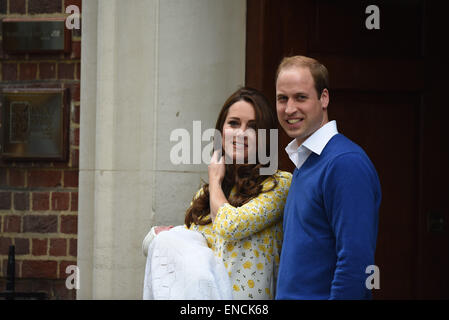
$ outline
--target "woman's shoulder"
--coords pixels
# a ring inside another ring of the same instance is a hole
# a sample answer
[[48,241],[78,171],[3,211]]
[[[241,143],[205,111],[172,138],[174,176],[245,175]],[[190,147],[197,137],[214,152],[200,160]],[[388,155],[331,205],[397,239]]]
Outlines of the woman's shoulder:
[[274,175],[275,177],[283,180],[287,180],[291,181],[292,179],[292,173],[288,172],[289,171],[277,170],[275,174]]
[[276,170],[278,171],[273,175],[278,182],[281,186],[285,186],[289,187],[291,183],[292,178],[292,174],[289,172],[280,170]]
[[286,171],[278,170],[275,174],[278,181],[278,184],[281,189],[286,191],[287,192],[290,187],[292,179],[292,175],[291,173]]
[[274,180],[276,180],[277,184],[274,189],[288,189],[290,186],[292,178],[292,174],[290,172],[279,170],[277,170],[274,174],[264,181],[263,186],[264,186],[264,190],[269,189],[273,186]]

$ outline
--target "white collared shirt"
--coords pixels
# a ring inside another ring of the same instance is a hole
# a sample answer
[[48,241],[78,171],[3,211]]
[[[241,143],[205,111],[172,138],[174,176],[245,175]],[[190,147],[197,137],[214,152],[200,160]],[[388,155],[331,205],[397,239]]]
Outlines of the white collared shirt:
[[320,155],[322,151],[331,138],[336,134],[338,134],[337,125],[335,120],[334,120],[327,123],[315,132],[308,138],[298,147],[296,139],[290,142],[285,149],[289,157],[298,169],[303,165],[312,152],[318,155]]

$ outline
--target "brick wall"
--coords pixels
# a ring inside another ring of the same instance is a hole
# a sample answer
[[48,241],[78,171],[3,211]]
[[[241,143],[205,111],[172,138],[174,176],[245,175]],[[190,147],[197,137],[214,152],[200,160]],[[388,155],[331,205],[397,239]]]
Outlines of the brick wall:
[[[29,292],[46,291],[50,299],[75,299],[76,290],[68,290],[65,286],[66,275],[65,270],[68,265],[76,265],[77,247],[78,179],[80,100],[80,76],[81,30],[73,29],[72,34],[72,52],[64,54],[24,54],[14,55],[5,53],[1,48],[1,31],[0,35],[0,89],[9,87],[26,88],[69,88],[71,94],[70,115],[70,155],[67,162],[9,162],[0,160],[0,293],[6,289],[6,270],[9,245],[15,245],[16,255],[16,290]],[[65,7],[74,4],[81,8],[81,0],[0,0],[0,19],[7,17],[65,17]]]

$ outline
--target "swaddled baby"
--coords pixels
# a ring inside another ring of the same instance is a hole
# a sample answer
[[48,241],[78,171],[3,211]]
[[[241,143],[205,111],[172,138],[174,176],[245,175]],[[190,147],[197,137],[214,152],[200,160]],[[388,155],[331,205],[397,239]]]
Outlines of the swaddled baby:
[[198,232],[189,230],[182,226],[178,226],[166,231],[161,232],[156,235],[153,228],[143,242],[143,250],[147,257],[144,283],[143,298],[145,300],[232,300],[232,292],[229,277],[221,259],[217,258],[208,246],[205,238]]

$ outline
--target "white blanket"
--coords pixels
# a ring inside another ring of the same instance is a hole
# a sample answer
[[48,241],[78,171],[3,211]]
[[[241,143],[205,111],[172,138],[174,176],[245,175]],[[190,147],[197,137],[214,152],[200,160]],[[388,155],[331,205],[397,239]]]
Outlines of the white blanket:
[[145,274],[143,296],[143,300],[232,300],[232,292],[229,277],[222,260],[216,257],[208,246],[206,240],[200,233],[189,230],[182,226],[178,226],[166,231],[162,231],[149,242]]

